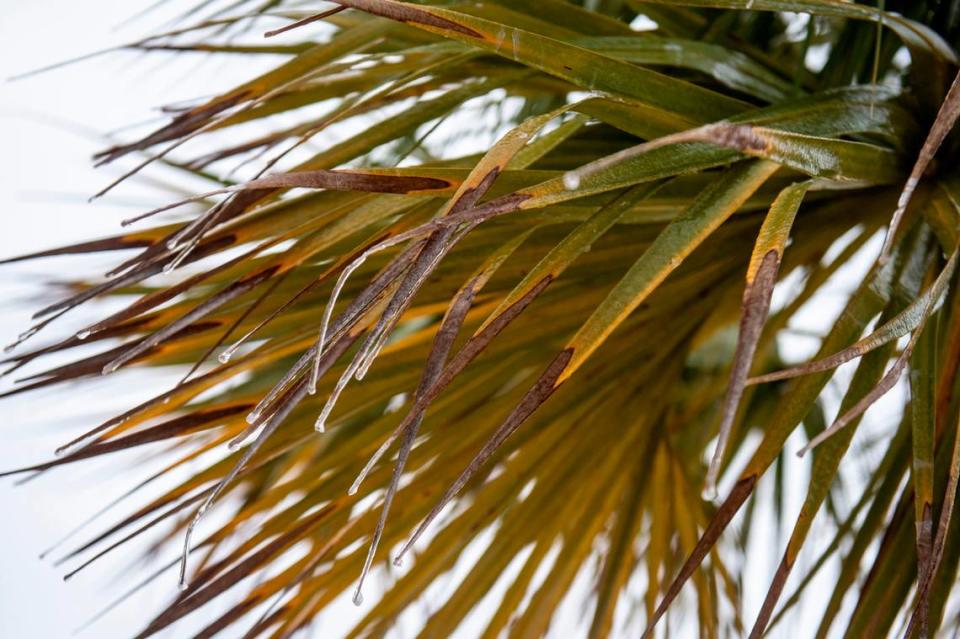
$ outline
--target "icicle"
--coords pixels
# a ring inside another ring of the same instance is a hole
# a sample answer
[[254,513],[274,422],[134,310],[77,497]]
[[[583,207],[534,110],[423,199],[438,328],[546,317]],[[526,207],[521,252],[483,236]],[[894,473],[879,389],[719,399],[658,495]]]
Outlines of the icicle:
[[[372,348],[365,358],[363,362],[355,374],[355,381],[362,381],[365,377],[380,351],[382,347],[379,343],[376,348]],[[388,337],[390,334],[384,334]]]
[[197,512],[187,529],[185,535],[179,572],[178,585],[180,591],[185,592],[189,587],[186,575],[188,559],[191,550],[190,543],[194,529],[199,524],[206,509],[207,503],[205,503]]
[[[310,385],[313,394],[318,381],[316,371],[327,335],[334,307],[350,275],[358,269],[369,257],[410,239],[414,239],[425,234],[422,230],[426,225],[397,235],[382,241],[367,249],[348,265],[340,275],[325,309],[318,340],[319,346]],[[399,267],[420,248],[423,242],[415,244],[400,254],[384,272],[393,275],[391,267],[395,266]]]
[[[353,497],[358,491],[360,486],[372,470],[378,461],[389,449],[392,444],[403,430],[398,428],[381,445],[368,461],[348,490],[348,494]],[[405,426],[405,424],[400,425]]]
[[245,280],[232,283],[181,317],[155,332],[141,341],[134,344],[102,369],[102,374],[106,375],[113,372],[126,363],[147,352],[152,348],[172,337],[194,322],[204,317],[226,303],[252,290],[271,277],[275,270],[269,269]]
[[37,325],[20,334],[15,341],[4,347],[4,352],[10,352],[26,341],[41,330],[42,325]]
[[448,227],[440,230],[426,242],[422,250],[406,275],[375,329],[376,340],[370,343],[360,356],[361,364],[356,373],[356,380],[362,380],[389,339],[400,318],[421,286],[448,252],[468,233],[477,225],[469,223],[457,231],[454,227]]
[[247,416],[246,421],[251,424],[257,421],[270,404],[282,393],[307,365],[313,356],[315,347],[308,350],[274,386],[271,390],[255,407],[251,413]]
[[197,236],[181,249],[174,258],[174,259],[163,265],[162,272],[165,274],[169,274],[181,265],[196,247],[199,243],[201,236]]
[[447,489],[430,512],[421,522],[414,532],[403,545],[394,561],[394,565],[398,566],[402,565],[402,559],[442,511],[460,492],[470,479],[500,446],[509,437],[557,390],[557,381],[568,365],[573,355],[573,349],[568,349],[561,352],[550,364],[534,385],[528,391],[506,419],[502,423],[457,478]]
[[187,570],[191,549],[190,545],[193,533],[207,511],[223,491],[236,477],[262,445],[288,416],[293,409],[305,396],[305,386],[302,382],[281,409],[272,417],[238,462],[231,470],[216,486],[200,507],[187,529],[185,533],[179,576],[179,586],[182,592],[188,589]]
[[[122,276],[126,277],[133,273],[138,269],[142,269],[149,265],[158,263],[159,261],[169,256],[165,251],[155,252],[156,247],[151,246],[134,257],[123,262],[104,274],[105,279],[113,279]],[[153,254],[150,250],[154,250]]]
[[368,257],[366,252],[345,267],[338,279],[325,309],[319,334],[314,362],[307,391],[312,395],[316,393],[316,389],[319,379],[320,360],[322,355],[334,307],[350,275],[360,267]]
[[359,366],[358,358],[355,357],[341,376],[316,421],[314,427],[317,432],[325,432],[325,424],[337,402],[340,395]]
[[255,421],[247,427],[236,437],[228,443],[228,449],[232,452],[240,448],[244,442],[256,433],[265,424]]
[[278,316],[282,312],[288,308],[303,295],[316,286],[320,280],[315,280],[300,290],[289,300],[273,311],[234,343],[227,348],[221,356],[226,356],[227,362],[234,355],[236,351],[263,327]]
[[[390,486],[385,497],[383,509],[368,554],[357,591],[359,596],[362,584],[371,564],[380,540],[390,506],[395,495],[404,468],[423,417],[423,410],[415,414],[412,409],[411,414],[416,416],[411,420],[404,420],[379,448],[349,489],[349,494],[353,495],[378,459],[388,450],[391,444],[402,431],[404,436]],[[422,397],[438,379],[464,319],[472,304],[476,289],[476,279],[466,285],[454,300],[437,334],[415,397]]]
[[222,364],[228,363],[236,352],[249,337],[253,333],[251,332],[242,337],[222,352],[218,357],[218,361]]
[[[138,222],[161,213],[178,208],[187,204],[198,202],[219,194],[229,193],[231,189],[222,188],[192,196],[148,211],[133,217],[122,220],[121,227],[128,227]],[[168,247],[172,249],[176,247],[169,246],[168,240]],[[219,205],[211,208],[211,211]]]
[[390,335],[390,330],[382,327],[378,334],[371,334],[371,339],[365,344],[363,349],[357,356],[359,364],[353,377],[358,381],[362,381],[386,341]]
[[[481,275],[473,278],[462,287],[453,300],[437,332],[415,395],[417,400],[427,393],[441,375],[450,352],[467,314],[472,306],[476,292],[487,280]],[[388,449],[396,434],[403,433],[403,438],[389,486],[385,495],[381,513],[371,542],[354,597],[354,603],[359,599],[362,603],[362,587],[382,538],[390,508],[397,492],[401,478],[423,418],[424,412],[420,411],[408,425],[405,420],[395,432],[380,448],[350,489],[350,495],[355,494],[363,477],[367,474],[375,461]],[[492,275],[492,270],[487,276]]]
[[101,375],[108,375],[113,373],[117,371],[122,365],[126,360],[123,361],[119,358],[105,365],[101,371]]
[[[419,420],[404,431],[404,437],[395,467],[386,493],[381,511],[361,573],[353,599],[355,605],[360,605],[363,601],[362,588],[373,562],[383,534],[390,508],[397,492],[400,480],[414,441],[419,424]],[[431,381],[428,376],[424,377],[421,388]]]
[[127,422],[130,414],[108,421],[96,428],[55,449],[54,456],[59,458],[85,447],[87,442],[100,433],[112,427]]

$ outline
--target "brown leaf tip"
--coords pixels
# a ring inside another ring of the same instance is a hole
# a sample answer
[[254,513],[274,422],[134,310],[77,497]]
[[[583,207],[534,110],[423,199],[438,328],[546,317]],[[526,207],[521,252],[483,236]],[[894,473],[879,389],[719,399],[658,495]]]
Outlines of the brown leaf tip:
[[387,2],[383,0],[334,0],[340,4],[404,23],[413,23],[435,28],[452,31],[477,39],[482,39],[482,34],[453,21],[436,15],[428,11],[405,4],[394,2]]

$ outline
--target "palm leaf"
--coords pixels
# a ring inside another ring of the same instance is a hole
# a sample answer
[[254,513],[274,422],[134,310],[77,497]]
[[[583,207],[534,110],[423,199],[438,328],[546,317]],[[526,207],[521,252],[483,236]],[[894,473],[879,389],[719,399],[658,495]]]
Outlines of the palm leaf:
[[[134,501],[153,483],[161,494],[61,551],[69,576],[139,545],[160,567],[142,583],[165,580],[179,563],[183,588],[131,635],[144,638],[189,627],[200,636],[287,637],[341,611],[345,595],[361,605],[348,636],[384,636],[416,617],[422,636],[539,636],[557,632],[572,609],[583,637],[696,632],[708,637],[776,632],[801,603],[824,605],[816,635],[884,636],[902,623],[911,637],[957,628],[952,587],[960,557],[960,524],[953,515],[958,478],[960,331],[957,261],[956,84],[950,85],[960,31],[936,1],[882,5],[826,0],[639,0],[482,2],[340,0],[330,3],[236,1],[223,10],[199,0],[175,28],[119,49],[221,57],[235,65],[251,56],[282,56],[274,69],[171,112],[155,131],[111,146],[96,157],[103,165],[134,154],[139,163],[112,185],[162,162],[208,181],[215,189],[148,210],[124,223],[146,227],[4,261],[123,251],[104,279],[71,277],[68,295],[47,304],[6,356],[8,371],[26,375],[3,395],[22,394],[111,374],[118,385],[131,367],[173,367],[185,375],[173,388],[69,437],[57,456],[7,473],[46,473],[121,451],[143,451],[156,472],[123,498]],[[807,362],[788,358],[790,334],[810,306],[828,307],[831,282],[865,260],[872,264]],[[900,381],[909,370],[910,402],[889,426],[863,414]],[[76,335],[55,336],[56,320],[84,304],[103,314]],[[795,523],[784,542],[756,538],[766,516]],[[752,558],[756,552],[782,556],[768,589]],[[755,620],[745,617],[742,587],[767,594]],[[828,597],[813,593],[816,574],[833,573]],[[810,551],[815,523],[827,527],[829,543]],[[790,511],[796,495],[799,469],[808,480],[799,512]],[[823,68],[808,64],[812,44],[824,53]],[[793,572],[803,572],[784,604],[779,602]],[[795,441],[812,459],[785,455]],[[248,37],[269,22],[267,43]],[[221,517],[217,526],[202,516],[213,507]],[[703,499],[717,485],[723,500]],[[886,226],[885,246],[872,240]]]

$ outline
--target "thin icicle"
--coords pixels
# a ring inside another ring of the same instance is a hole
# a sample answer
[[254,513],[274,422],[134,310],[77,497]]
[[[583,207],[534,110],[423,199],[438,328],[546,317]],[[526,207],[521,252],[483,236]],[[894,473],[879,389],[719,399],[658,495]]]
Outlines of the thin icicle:
[[423,284],[440,262],[458,242],[476,227],[476,223],[469,223],[458,230],[454,227],[447,227],[437,232],[428,239],[413,264],[408,271],[372,333],[370,342],[358,356],[361,362],[355,375],[357,380],[362,380],[388,340],[393,330]]
[[56,312],[59,316],[72,309],[100,295],[124,286],[132,285],[160,272],[161,268],[156,262],[145,262],[137,265],[132,269],[116,279],[93,286],[77,294],[43,308],[33,314],[33,319],[38,319]]
[[[471,307],[477,290],[486,280],[481,275],[473,278],[455,297],[437,333],[415,396],[421,396],[435,383],[441,372],[466,316]],[[401,478],[423,417],[422,413],[405,431],[391,481],[384,498],[380,516],[373,536],[368,551],[353,599],[354,605],[359,605],[363,602],[362,588],[371,567],[382,537],[389,511],[398,489]],[[358,485],[356,482],[351,488],[351,495],[356,492]]]
[[[121,220],[121,227],[128,227],[138,222],[156,215],[165,212],[184,206],[188,204],[200,202],[214,196],[232,192],[227,188],[221,188],[191,196],[147,211],[132,217]],[[219,204],[213,206],[207,212],[191,222],[177,232],[178,235],[188,229],[191,225],[195,225],[203,216],[212,212]],[[171,244],[171,240],[167,240],[167,247],[171,249],[176,249],[176,243]]]
[[[408,268],[408,263],[422,247],[423,241],[413,244],[393,259],[367,287],[358,295],[339,318],[333,332],[334,334],[356,320],[390,284]],[[317,350],[315,356],[314,369],[311,374],[310,387],[311,394],[315,393],[318,380],[317,367],[324,346],[327,342],[333,310],[348,278],[366,259],[368,252],[366,251],[355,260],[346,266],[338,279],[330,298],[325,308],[317,343]]]
[[268,393],[254,408],[246,417],[246,421],[251,424],[259,420],[262,414],[270,404],[286,390],[286,389],[306,367],[315,353],[315,347],[310,349],[305,353],[301,357],[273,387]]
[[[383,330],[383,317],[376,327],[366,338],[360,350],[353,358],[347,368],[338,380],[330,396],[325,403],[314,425],[316,432],[324,432],[326,423],[336,403],[352,377],[356,376],[364,364],[369,353],[380,340]],[[308,386],[311,390],[311,394],[315,393],[320,376],[321,350],[322,342],[318,342],[317,353]]]
[[85,519],[40,553],[38,557],[41,561],[55,551],[89,525],[107,513],[107,512],[140,489],[147,485],[152,478],[142,481],[132,488],[109,502],[94,513]]
[[228,442],[228,449],[232,452],[238,450],[243,444],[247,440],[264,427],[263,423],[255,422],[249,424],[234,438]]
[[115,372],[118,368],[166,340],[196,321],[204,317],[226,303],[252,290],[273,275],[273,270],[267,270],[245,280],[233,283],[187,313],[128,349],[122,354],[104,366],[102,373],[106,375]]
[[[196,232],[190,240],[181,248],[174,259],[164,265],[163,270],[164,274],[169,273],[178,268],[191,254],[197,247],[203,239],[207,232],[216,224],[226,207],[218,206],[211,209],[212,213],[198,228]],[[177,246],[168,246],[172,250],[176,250]]]
[[[309,366],[315,351],[315,347],[306,351],[294,365],[253,410],[247,417],[246,421],[251,424],[257,421],[269,410],[276,400],[300,375]],[[334,364],[345,351],[349,349],[359,336],[359,334],[355,335],[345,334],[323,355],[321,371],[326,372]]]
[[324,405],[319,416],[315,422],[314,427],[317,432],[325,432],[326,423],[341,394],[356,371],[360,364],[359,359],[355,357],[350,363],[347,368],[338,380],[331,394]]
[[69,311],[73,307],[69,307],[63,309],[51,316],[33,326],[19,335],[14,342],[4,347],[4,353],[11,352],[37,334],[53,322],[61,317]]
[[337,281],[325,309],[317,342],[315,353],[314,364],[311,370],[309,385],[309,394],[315,394],[319,378],[320,359],[323,353],[323,348],[325,344],[334,307],[350,275],[362,265],[366,258],[365,252],[356,260],[346,266]]
[[[182,254],[188,247],[195,246],[210,228],[215,225],[231,201],[231,196],[222,200],[169,237],[165,243],[166,248],[172,251],[180,250]],[[186,258],[177,256],[181,260]]]
[[360,486],[365,480],[376,464],[390,448],[395,440],[404,432],[409,424],[405,420],[400,426],[393,431],[369,459],[348,490],[348,494],[352,496],[358,492]]
[[283,303],[280,307],[273,311],[239,339],[228,347],[218,358],[223,364],[227,363],[241,346],[248,341],[260,330],[293,304],[302,296],[317,286],[320,280],[315,280],[300,290],[289,300]]
[[179,588],[184,592],[189,586],[187,578],[187,572],[189,557],[191,550],[190,544],[193,533],[205,514],[223,491],[236,477],[262,445],[276,430],[292,411],[306,395],[306,385],[302,382],[291,393],[289,398],[284,405],[269,421],[262,431],[246,450],[241,458],[224,479],[221,480],[200,507],[185,532],[179,575]]
[[[161,513],[125,536],[99,551],[63,576],[63,581],[68,581],[84,570],[112,552],[159,524],[196,503],[211,491],[209,489],[199,493]],[[70,559],[75,558],[78,554],[78,550],[56,561],[54,565],[59,567]]]
[[63,314],[61,313],[33,326],[27,330],[18,335],[15,341],[5,346],[3,350],[5,354],[11,352],[35,335],[53,320]]
[[411,427],[404,432],[404,437],[384,500],[376,526],[360,575],[352,600],[355,606],[360,606],[363,602],[363,596],[362,591],[365,580],[370,570],[382,537],[389,511],[396,493],[416,435],[415,429]]
[[415,295],[443,258],[465,235],[475,228],[475,224],[469,224],[458,231],[450,227],[439,232],[429,239],[401,283],[399,288],[374,329],[376,340],[361,356],[361,364],[356,373],[356,380],[362,380],[388,340],[400,318],[412,301]]
[[[195,363],[178,384],[179,386],[187,382],[200,367],[225,340],[273,293],[292,271],[288,271],[275,278],[274,282],[246,309],[240,315],[222,335],[215,343],[211,345]],[[222,364],[228,364],[230,357],[224,358],[222,353],[217,360]]]
[[430,402],[451,383],[454,378],[501,332],[553,281],[547,276],[516,302],[491,321],[478,333],[470,338],[446,367],[422,397],[416,398],[410,411],[371,458],[352,485],[350,490],[355,493],[375,464],[409,425],[418,419],[426,410]]
[[538,380],[524,396],[511,413],[451,485],[403,546],[394,561],[395,565],[400,566],[405,555],[447,505],[464,487],[477,471],[516,429],[554,393],[557,387],[556,383],[572,358],[573,350],[568,349],[561,352],[550,364]]

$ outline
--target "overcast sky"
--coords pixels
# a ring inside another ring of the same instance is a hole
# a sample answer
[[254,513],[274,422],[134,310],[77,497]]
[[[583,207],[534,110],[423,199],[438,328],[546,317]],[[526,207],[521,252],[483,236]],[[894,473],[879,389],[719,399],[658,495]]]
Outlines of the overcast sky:
[[[114,177],[116,170],[92,170],[89,157],[104,144],[93,135],[156,117],[155,106],[212,92],[244,77],[254,69],[213,68],[207,63],[197,66],[197,58],[170,63],[166,56],[145,57],[130,53],[112,54],[21,81],[5,82],[8,76],[133,39],[148,32],[186,2],[175,0],[161,14],[118,28],[119,23],[154,0],[85,0],[79,3],[60,0],[6,0],[0,9],[0,159],[0,209],[3,224],[0,236],[0,258],[118,232],[120,218],[164,200],[161,190],[133,182],[94,206],[84,200]],[[141,545],[64,583],[61,578],[72,564],[56,567],[36,555],[138,478],[136,470],[117,477],[115,461],[110,473],[103,464],[85,465],[47,476],[20,488],[7,479],[0,482],[0,512],[5,520],[0,527],[0,638],[58,639],[70,633],[142,575],[122,572],[143,550]],[[103,385],[97,384],[86,393],[59,391],[3,401],[0,407],[3,427],[0,469],[46,460],[57,445],[106,414]],[[0,268],[0,339],[5,345],[28,325],[30,311],[39,308],[40,284],[69,269],[71,273],[103,273],[104,260],[63,258]],[[118,609],[80,636],[109,639],[132,636],[176,589],[173,574],[145,594]],[[69,315],[56,333],[79,325],[89,311]],[[91,534],[118,517],[115,513],[86,530]],[[109,395],[115,411],[117,386],[111,386]],[[130,402],[140,394],[130,383]]]

